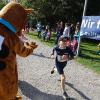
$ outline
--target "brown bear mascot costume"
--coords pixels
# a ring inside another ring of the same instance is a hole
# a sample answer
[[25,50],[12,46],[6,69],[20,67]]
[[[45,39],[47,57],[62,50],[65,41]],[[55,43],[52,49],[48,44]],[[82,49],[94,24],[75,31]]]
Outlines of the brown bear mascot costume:
[[16,54],[20,55],[18,56],[26,57],[31,54],[36,47],[37,47],[36,43],[29,43],[26,47],[19,38],[19,35],[21,35],[21,31],[26,22],[27,18],[27,12],[20,4],[13,2],[9,2],[0,12],[0,100],[20,100],[16,97],[18,90],[18,84],[17,67],[16,58]]

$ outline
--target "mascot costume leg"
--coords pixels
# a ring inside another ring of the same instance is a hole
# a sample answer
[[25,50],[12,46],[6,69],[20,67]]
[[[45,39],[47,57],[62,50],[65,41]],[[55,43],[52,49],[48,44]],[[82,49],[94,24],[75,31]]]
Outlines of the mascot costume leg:
[[17,67],[16,58],[16,54],[20,55],[18,56],[26,57],[31,54],[36,47],[37,47],[36,43],[32,42],[33,43],[28,43],[28,44],[26,47],[24,44],[19,38],[19,35],[21,35],[21,31],[25,24],[27,19],[27,11],[19,4],[14,2],[10,2],[4,7],[3,8],[0,12],[0,100],[21,100],[21,98],[16,96],[18,91],[18,80]]

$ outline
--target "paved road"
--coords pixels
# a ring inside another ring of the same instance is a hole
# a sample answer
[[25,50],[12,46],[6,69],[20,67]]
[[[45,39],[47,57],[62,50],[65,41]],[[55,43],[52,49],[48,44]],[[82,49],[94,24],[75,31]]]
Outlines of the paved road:
[[[63,100],[61,91],[60,87],[59,76],[56,71],[52,76],[50,73],[51,70],[54,65],[54,59],[50,59],[49,57],[52,50],[53,49],[45,45],[40,42],[36,41],[39,46],[38,47],[35,51],[34,49],[34,53],[26,58],[24,58],[18,57],[18,64],[19,82],[19,90],[23,97],[23,100]],[[71,100],[100,100],[100,76],[98,75],[97,75],[90,70],[81,65],[74,60],[70,61],[69,60],[68,64],[65,69],[66,79],[66,90],[68,94],[71,98]]]

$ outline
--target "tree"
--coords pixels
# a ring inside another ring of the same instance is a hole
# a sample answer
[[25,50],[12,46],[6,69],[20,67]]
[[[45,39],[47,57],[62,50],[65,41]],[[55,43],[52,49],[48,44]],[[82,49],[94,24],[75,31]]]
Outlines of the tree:
[[3,1],[1,1],[0,4],[0,10],[5,6],[5,2]]
[[83,17],[82,16],[84,1],[80,0],[20,0],[20,3],[27,8],[32,8],[34,9],[33,14],[30,15],[34,17],[32,18],[39,19],[44,18],[51,22],[51,21],[53,22],[60,19],[61,20],[66,20],[75,19],[79,17]]
[[86,14],[88,16],[92,15],[90,16],[99,16],[100,14],[100,7],[99,3],[100,5],[100,0],[90,0],[92,1],[88,0],[88,1],[87,5],[88,3]]

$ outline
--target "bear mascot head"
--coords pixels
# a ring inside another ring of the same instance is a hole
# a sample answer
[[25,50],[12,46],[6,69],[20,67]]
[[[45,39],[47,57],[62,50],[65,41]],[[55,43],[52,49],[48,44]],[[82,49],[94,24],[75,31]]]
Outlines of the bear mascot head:
[[26,57],[31,54],[36,47],[37,47],[36,43],[29,43],[28,46],[25,46],[19,38],[19,35],[21,35],[21,31],[25,24],[27,19],[27,11],[19,4],[15,2],[10,2],[4,7],[3,8],[0,12],[0,100],[16,100],[16,96],[18,91],[18,80],[17,67],[16,58],[16,54],[20,55],[18,56]]

